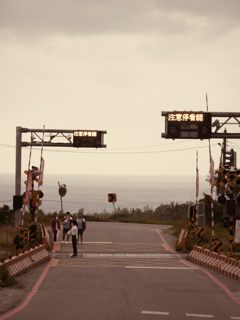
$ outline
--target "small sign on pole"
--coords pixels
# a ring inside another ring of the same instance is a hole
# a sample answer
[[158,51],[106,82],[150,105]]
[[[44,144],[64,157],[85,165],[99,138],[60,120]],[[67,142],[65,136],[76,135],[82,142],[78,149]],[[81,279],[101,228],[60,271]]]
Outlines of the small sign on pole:
[[111,202],[112,203],[115,210],[116,210],[114,203],[117,202],[117,197],[116,193],[109,193],[108,196],[108,202]]
[[108,202],[113,202],[111,203],[116,202],[117,202],[117,195],[114,193],[109,193],[108,196]]
[[65,196],[67,192],[67,188],[65,184],[61,184],[61,186],[59,182],[58,181],[59,188],[59,192],[61,203],[61,211],[63,211],[62,197],[63,197]]

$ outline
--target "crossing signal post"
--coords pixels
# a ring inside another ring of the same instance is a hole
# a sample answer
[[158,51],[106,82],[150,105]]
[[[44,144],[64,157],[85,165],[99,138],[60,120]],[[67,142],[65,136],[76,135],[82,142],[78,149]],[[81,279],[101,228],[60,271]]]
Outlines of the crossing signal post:
[[228,184],[229,188],[228,193],[225,195],[229,198],[227,199],[224,194],[219,197],[218,198],[218,202],[222,205],[226,203],[227,213],[228,216],[226,220],[226,225],[228,225],[229,229],[229,249],[230,255],[232,251],[232,247],[234,232],[233,227],[234,229],[234,218],[233,218],[236,214],[236,201],[237,199],[237,203],[239,197],[237,197],[235,201],[234,194],[234,188],[235,184],[240,185],[240,180],[239,176],[240,174],[240,170],[232,171],[233,170],[228,170],[222,167],[218,170],[225,175],[225,179],[224,180],[219,182],[219,184],[222,188],[225,184]]
[[198,245],[199,245],[201,241],[204,234],[204,228],[200,226],[199,225],[196,229],[197,244]]
[[188,221],[187,225],[189,229],[190,233],[190,237],[193,238],[195,237],[195,229],[196,213],[196,205],[191,205],[188,210]]
[[210,139],[211,137],[212,117],[211,113],[207,112],[177,111],[171,112],[162,112],[162,116],[165,116],[165,133],[162,133],[162,137],[168,139]]

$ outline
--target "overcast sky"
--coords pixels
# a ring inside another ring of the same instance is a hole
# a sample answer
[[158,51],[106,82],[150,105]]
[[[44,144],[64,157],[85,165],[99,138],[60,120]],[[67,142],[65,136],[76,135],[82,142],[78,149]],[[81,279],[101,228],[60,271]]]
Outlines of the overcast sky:
[[[165,131],[164,117],[161,116],[161,111],[185,110],[206,111],[205,97],[207,92],[209,112],[240,112],[240,0],[60,0],[0,0],[0,74],[1,84],[0,97],[1,119],[0,134],[1,160],[0,173],[15,173],[15,160],[16,126],[34,129],[81,129],[106,130],[105,141],[107,149],[45,148],[42,153],[45,160],[45,174],[106,174],[195,175],[197,150],[199,157],[198,163],[200,175],[207,175],[209,170],[208,140],[170,140],[161,138],[161,133]],[[218,167],[222,140],[212,139],[211,144],[215,167]],[[22,148],[22,171],[28,168],[29,148]],[[40,161],[40,149],[32,149],[32,165],[38,166]],[[237,152],[240,148],[240,140],[228,140],[228,148],[234,147]],[[229,132],[240,132],[239,124],[224,126]],[[29,141],[29,135],[23,133],[23,141]]]

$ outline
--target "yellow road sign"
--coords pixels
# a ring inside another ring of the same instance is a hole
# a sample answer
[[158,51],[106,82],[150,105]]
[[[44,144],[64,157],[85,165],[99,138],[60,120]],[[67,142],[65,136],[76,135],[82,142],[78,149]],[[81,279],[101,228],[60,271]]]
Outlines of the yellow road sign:
[[115,193],[112,193],[108,194],[108,202],[117,202],[117,195]]

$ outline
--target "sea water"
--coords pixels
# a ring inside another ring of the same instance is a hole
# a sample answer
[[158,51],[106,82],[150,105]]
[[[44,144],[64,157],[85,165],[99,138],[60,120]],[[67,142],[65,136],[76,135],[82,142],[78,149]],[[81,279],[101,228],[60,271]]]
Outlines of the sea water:
[[[105,211],[109,212],[113,212],[113,204],[108,202],[108,193],[115,193],[118,201],[114,204],[115,208],[138,208],[143,209],[147,206],[154,210],[157,207],[162,204],[194,202],[196,201],[196,177],[192,176],[161,176],[129,175],[45,175],[43,186],[40,188],[44,194],[40,208],[46,213],[63,210],[75,213],[82,207],[85,213],[101,213]],[[5,204],[12,208],[13,206],[13,196],[15,193],[15,178],[14,174],[0,174],[0,208]],[[203,193],[210,194],[210,186],[205,176],[199,176],[199,199],[203,197]],[[67,194],[61,198],[59,194],[59,183],[67,186]],[[25,190],[24,180],[26,180],[26,176],[22,176],[21,188],[22,194]],[[38,189],[37,183],[35,183],[34,190]]]

